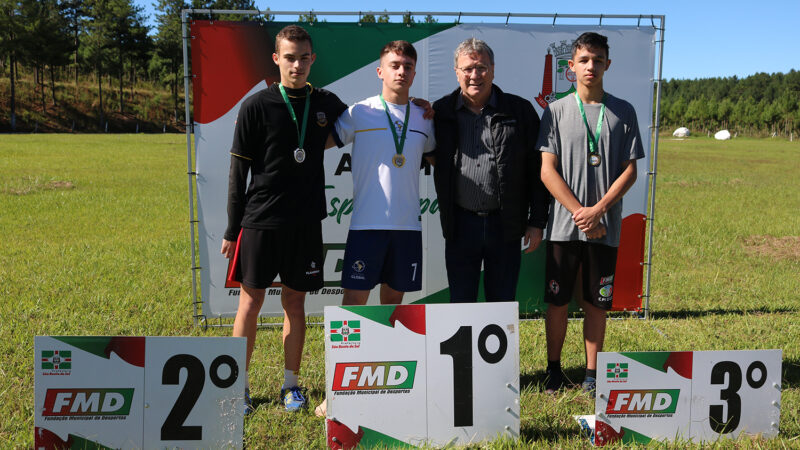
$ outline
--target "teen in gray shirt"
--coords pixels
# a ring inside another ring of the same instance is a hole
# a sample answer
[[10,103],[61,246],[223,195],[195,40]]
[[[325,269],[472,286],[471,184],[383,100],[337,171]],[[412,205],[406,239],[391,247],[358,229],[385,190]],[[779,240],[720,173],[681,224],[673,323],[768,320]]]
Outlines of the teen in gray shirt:
[[[547,240],[545,301],[549,305],[545,316],[548,363],[545,391],[552,394],[565,383],[560,364],[560,356],[566,334],[568,307],[575,285],[582,285],[582,296],[577,300],[584,313],[584,336],[586,356],[586,374],[582,388],[593,396],[595,391],[597,352],[602,350],[606,323],[606,311],[611,308],[616,259],[621,227],[622,197],[636,179],[636,160],[644,157],[635,111],[630,104],[605,92],[602,83],[603,75],[610,65],[607,37],[591,32],[580,35],[573,45],[569,67],[576,76],[576,91],[548,106],[543,115],[537,144],[542,156],[541,179],[553,197],[545,236]],[[583,274],[577,281],[577,273]]]

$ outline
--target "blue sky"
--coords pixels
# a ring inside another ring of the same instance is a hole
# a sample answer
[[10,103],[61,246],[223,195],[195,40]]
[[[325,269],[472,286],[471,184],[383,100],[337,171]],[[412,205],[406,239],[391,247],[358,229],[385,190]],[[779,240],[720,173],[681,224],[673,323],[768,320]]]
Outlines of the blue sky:
[[[399,3],[386,3],[358,0],[339,0],[335,2],[315,0],[305,2],[294,0],[256,0],[256,4],[261,10],[284,11],[312,10],[321,11],[419,11],[528,13],[665,15],[665,37],[663,77],[684,79],[732,76],[744,77],[759,72],[787,72],[792,69],[800,70],[800,56],[796,37],[800,24],[800,0],[771,0],[751,1],[663,0],[659,2],[624,0],[608,2],[577,0],[566,2],[539,2],[511,0],[481,4],[474,2],[467,7],[466,3],[453,0],[439,0],[435,2],[420,0],[409,0]],[[153,15],[152,0],[134,0],[138,4],[144,6],[147,13]],[[279,16],[276,20],[296,20],[296,16]],[[342,21],[348,18],[331,16],[328,21]],[[481,21],[481,18],[466,18],[461,21]],[[485,18],[485,22],[497,22],[492,18]],[[399,21],[399,17],[393,17],[391,21]],[[514,22],[524,21],[511,17]],[[604,23],[620,23],[604,20]]]

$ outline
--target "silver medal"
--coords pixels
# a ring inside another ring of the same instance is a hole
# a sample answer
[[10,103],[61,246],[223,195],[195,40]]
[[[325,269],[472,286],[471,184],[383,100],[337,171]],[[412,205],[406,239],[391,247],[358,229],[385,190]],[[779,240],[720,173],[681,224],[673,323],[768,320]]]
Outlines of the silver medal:
[[294,159],[299,163],[305,162],[304,161],[306,157],[306,152],[301,148],[297,148],[294,152]]

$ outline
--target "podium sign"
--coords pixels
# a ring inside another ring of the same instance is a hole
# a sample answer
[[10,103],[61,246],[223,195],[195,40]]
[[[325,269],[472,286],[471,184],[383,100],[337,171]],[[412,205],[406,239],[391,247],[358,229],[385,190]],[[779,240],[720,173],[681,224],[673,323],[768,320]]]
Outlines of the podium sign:
[[781,383],[781,350],[762,350],[758,351],[713,351],[600,353],[598,357],[595,444],[602,445],[614,442],[631,443],[645,443],[655,440],[687,439],[695,442],[715,441],[721,438],[737,438],[740,434],[759,435],[767,438],[776,436],[779,430]]
[[399,444],[424,445],[469,444],[504,436],[516,439],[519,434],[519,347],[518,304],[514,302],[500,303],[325,307],[327,416],[326,425],[328,446],[332,448],[391,446]]
[[35,341],[35,448],[105,448],[242,447],[245,339],[231,338],[36,336]]

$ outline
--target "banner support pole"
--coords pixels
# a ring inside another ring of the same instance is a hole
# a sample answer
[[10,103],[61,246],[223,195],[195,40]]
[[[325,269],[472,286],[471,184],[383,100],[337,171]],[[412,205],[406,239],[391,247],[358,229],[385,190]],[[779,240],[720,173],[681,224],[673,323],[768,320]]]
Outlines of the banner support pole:
[[657,73],[656,88],[655,114],[653,119],[654,131],[650,176],[651,176],[650,193],[650,201],[648,215],[648,238],[646,272],[644,302],[644,318],[648,319],[650,315],[650,290],[652,271],[653,241],[654,223],[654,215],[656,183],[660,122],[660,104],[662,88],[662,77],[665,23],[665,16],[661,15],[660,18],[659,38],[658,42],[659,46],[658,69]]
[[193,321],[195,326],[198,326],[198,311],[197,270],[199,270],[197,263],[195,228],[198,221],[195,214],[194,201],[194,178],[196,174],[193,167],[192,148],[192,136],[194,129],[191,119],[189,100],[189,81],[188,52],[187,17],[188,15],[186,10],[181,10],[181,17],[182,41],[183,52],[184,96],[187,158],[188,192],[189,218],[191,258],[192,292]]

